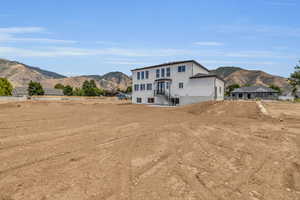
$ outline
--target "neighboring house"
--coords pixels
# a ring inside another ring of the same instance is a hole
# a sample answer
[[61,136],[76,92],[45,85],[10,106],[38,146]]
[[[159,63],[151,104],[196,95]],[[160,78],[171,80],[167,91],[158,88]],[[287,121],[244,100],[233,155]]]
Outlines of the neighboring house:
[[[16,87],[15,89],[14,87],[12,94],[13,96],[18,97],[29,96],[28,92],[28,88],[26,87]],[[58,89],[48,88],[44,88],[45,96],[64,96],[63,91],[64,90]]]
[[278,99],[279,93],[279,92],[273,89],[263,86],[251,86],[249,87],[245,87],[237,88],[231,92],[231,98],[234,99],[259,99],[274,100]]
[[287,101],[294,101],[295,97],[291,91],[287,91],[283,92],[283,93],[279,95],[278,99],[280,100]]
[[182,105],[204,101],[213,100],[224,100],[224,82],[222,79],[215,75],[210,74],[209,70],[194,60],[172,62],[163,64],[140,68],[132,70],[133,89],[132,94],[132,102],[135,103],[149,104],[170,105]]

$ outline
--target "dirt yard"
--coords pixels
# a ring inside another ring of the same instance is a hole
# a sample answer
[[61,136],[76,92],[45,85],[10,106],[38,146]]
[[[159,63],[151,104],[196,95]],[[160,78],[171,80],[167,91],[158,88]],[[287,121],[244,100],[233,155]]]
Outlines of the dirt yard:
[[262,114],[256,102],[210,102],[176,108],[166,108],[93,101],[53,102],[38,102],[0,103],[0,200],[124,200],[169,200],[300,200],[300,104],[284,103],[263,103],[269,114],[268,116]]

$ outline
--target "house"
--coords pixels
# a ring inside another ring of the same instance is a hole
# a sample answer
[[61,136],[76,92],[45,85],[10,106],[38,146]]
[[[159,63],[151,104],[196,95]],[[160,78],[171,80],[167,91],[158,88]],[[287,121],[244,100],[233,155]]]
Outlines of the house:
[[211,100],[224,100],[224,81],[216,75],[212,75],[209,70],[199,63],[194,60],[186,60],[184,61],[180,61],[167,63],[134,69],[132,71],[133,88],[132,95],[132,102],[134,103],[168,105],[182,105]]
[[294,101],[295,99],[295,97],[291,91],[284,91],[283,93],[279,95],[278,99],[284,101]]
[[[28,92],[28,88],[26,87],[17,87],[13,89],[12,95],[16,97],[18,97],[29,96]],[[47,96],[64,96],[63,91],[64,90],[59,89],[47,88],[43,88],[44,91],[44,95]]]
[[248,87],[245,87],[237,88],[231,92],[231,98],[234,99],[260,99],[273,100],[277,100],[279,95],[279,92],[271,88],[270,88],[263,86],[252,86]]

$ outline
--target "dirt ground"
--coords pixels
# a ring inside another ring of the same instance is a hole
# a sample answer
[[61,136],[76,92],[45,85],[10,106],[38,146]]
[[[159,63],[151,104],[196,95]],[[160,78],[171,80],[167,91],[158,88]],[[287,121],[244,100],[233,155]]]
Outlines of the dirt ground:
[[137,105],[93,101],[37,102],[0,103],[0,200],[121,200],[125,199],[136,200],[195,200],[300,200],[300,104],[284,103],[263,103],[269,114],[264,116],[255,102],[209,102],[177,108],[150,107],[143,105]]

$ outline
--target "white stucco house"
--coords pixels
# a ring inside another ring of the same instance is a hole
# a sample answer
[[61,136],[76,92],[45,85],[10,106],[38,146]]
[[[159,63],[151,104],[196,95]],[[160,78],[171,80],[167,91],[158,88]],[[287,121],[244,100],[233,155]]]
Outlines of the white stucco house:
[[170,105],[183,105],[211,100],[224,100],[224,87],[225,83],[222,79],[215,75],[210,74],[210,71],[202,65],[194,60],[186,60],[184,61],[180,61],[167,63],[151,66],[134,69],[132,71],[133,88],[132,95],[132,102],[135,104],[147,104]]

